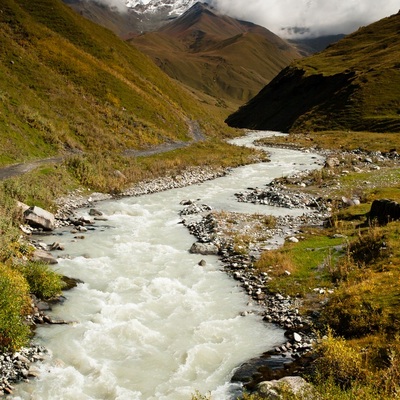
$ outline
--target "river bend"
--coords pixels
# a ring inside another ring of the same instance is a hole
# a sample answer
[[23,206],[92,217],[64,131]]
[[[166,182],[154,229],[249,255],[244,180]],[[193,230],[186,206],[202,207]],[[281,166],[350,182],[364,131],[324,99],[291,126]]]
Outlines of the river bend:
[[[62,274],[80,279],[84,282],[65,294],[67,299],[63,305],[56,306],[51,314],[54,318],[75,321],[73,325],[43,326],[38,328],[36,339],[50,350],[51,356],[40,367],[42,376],[37,380],[18,386],[12,398],[43,400],[92,400],[188,400],[195,391],[212,393],[215,400],[231,399],[235,387],[229,382],[235,368],[243,362],[272,348],[284,340],[282,330],[264,323],[256,313],[242,313],[254,310],[247,296],[234,280],[220,270],[221,266],[217,257],[189,254],[188,249],[195,240],[180,222],[181,201],[185,199],[199,200],[213,208],[239,212],[281,215],[289,213],[295,215],[304,212],[237,202],[234,193],[250,187],[261,187],[275,178],[298,171],[320,167],[322,158],[314,154],[273,148],[268,150],[271,154],[271,162],[236,168],[227,176],[189,187],[148,195],[98,203],[97,208],[107,216],[108,221],[96,223],[96,230],[87,232],[84,240],[72,241],[72,236],[66,228],[51,237],[46,237],[47,243],[62,241],[66,249],[56,268]],[[265,136],[267,132],[256,132],[233,141],[236,145],[250,145],[255,138]],[[202,258],[207,262],[205,268],[197,265]],[[86,216],[88,210],[82,209],[79,213]]]

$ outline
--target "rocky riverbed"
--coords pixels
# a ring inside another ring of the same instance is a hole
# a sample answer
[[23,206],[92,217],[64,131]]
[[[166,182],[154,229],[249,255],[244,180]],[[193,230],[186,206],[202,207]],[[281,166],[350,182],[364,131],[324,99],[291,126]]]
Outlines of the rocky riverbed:
[[[208,206],[189,201],[183,201],[185,207],[182,212],[183,223],[199,241],[192,246],[191,251],[203,254],[215,254],[220,256],[225,271],[234,278],[247,293],[251,303],[256,304],[262,309],[261,314],[265,322],[277,324],[285,330],[286,342],[272,351],[262,355],[244,364],[237,369],[232,380],[241,382],[251,389],[255,389],[257,384],[263,381],[282,376],[302,368],[308,358],[308,354],[312,349],[316,337],[312,330],[313,323],[312,318],[300,314],[301,299],[296,297],[284,296],[278,293],[272,294],[268,287],[273,278],[272,274],[265,272],[259,272],[255,267],[255,263],[263,250],[275,248],[285,240],[297,241],[296,235],[302,225],[321,226],[329,215],[328,207],[321,201],[309,208],[305,204],[309,204],[310,199],[306,196],[298,207],[308,209],[303,215],[296,217],[277,217],[274,222],[270,221],[266,223],[265,216],[222,212],[212,212]],[[299,197],[298,193],[293,192],[294,196],[290,196],[290,191],[285,191],[285,207],[293,208],[293,203],[298,201]],[[253,239],[240,247],[234,242],[238,234],[249,236]],[[279,373],[272,372],[279,369]]]
[[[235,373],[233,380],[245,383],[247,387],[254,388],[259,381],[282,376],[288,371],[277,374],[271,373],[274,369],[285,371],[289,364],[302,367],[302,363],[297,364],[296,360],[303,360],[312,347],[315,338],[310,329],[313,320],[300,314],[301,299],[270,293],[268,288],[273,276],[267,272],[258,273],[253,265],[263,250],[276,248],[285,240],[296,241],[302,225],[321,226],[324,220],[329,216],[331,209],[330,197],[322,195],[335,189],[332,184],[322,188],[319,195],[307,193],[307,188],[315,182],[315,177],[310,177],[304,173],[276,180],[262,188],[251,188],[236,194],[238,201],[304,210],[303,215],[296,217],[277,217],[270,227],[264,217],[234,213],[217,214],[207,205],[188,200],[183,201],[181,216],[184,224],[198,240],[191,250],[198,253],[219,255],[222,261],[224,270],[249,294],[249,301],[261,307],[262,316],[266,322],[277,324],[286,330],[287,341],[273,351],[242,365]],[[383,154],[367,154],[360,152],[327,154],[326,174],[335,177],[353,172],[359,173],[379,169],[389,163],[398,162],[397,153]],[[225,175],[229,170],[206,168],[192,168],[178,175],[141,183],[120,194],[119,196],[136,196],[191,185]],[[81,190],[72,193],[68,196],[59,200],[56,221],[56,227],[73,225],[78,232],[87,232],[98,217],[103,220],[104,216],[94,216],[91,221],[78,220],[73,211],[78,208],[87,207],[95,208],[97,201],[112,199],[111,195],[92,193]],[[21,356],[3,354],[0,358],[0,368],[1,372],[0,389],[5,394],[10,393],[14,382],[27,379],[35,376],[30,364],[21,361]],[[66,321],[52,321],[46,316],[46,309],[38,309],[46,306],[42,302],[30,318],[36,323],[66,323]],[[43,347],[35,353],[36,345],[17,353],[27,358],[30,363],[40,359],[45,353]],[[237,232],[249,238],[245,244],[235,242]],[[24,352],[36,354],[30,358]],[[349,200],[342,199],[345,206]],[[294,190],[292,186],[297,186],[299,190]],[[324,288],[314,288],[320,292]]]
[[13,385],[17,382],[26,381],[30,379],[39,376],[39,372],[34,363],[43,360],[46,355],[46,350],[43,346],[33,345],[31,346],[22,348],[17,352],[14,353],[8,352],[0,354],[0,396],[11,394],[14,388]]
[[[235,213],[235,215],[224,213],[216,215],[208,205],[190,201],[183,201],[181,215],[184,224],[198,240],[191,251],[204,254],[216,254],[220,256],[224,270],[236,280],[249,295],[249,301],[261,307],[264,321],[281,325],[287,332],[287,342],[275,350],[274,354],[279,354],[284,363],[301,357],[311,349],[314,338],[307,329],[312,322],[299,314],[299,299],[269,294],[268,284],[271,278],[268,273],[258,274],[254,267],[254,262],[263,250],[279,246],[285,239],[294,240],[299,226],[305,224],[320,225],[330,211],[324,203],[309,196],[287,191],[283,185],[271,183],[267,189],[252,189],[246,194],[237,194],[238,201],[255,201],[266,190],[273,190],[276,195],[275,200],[269,204],[291,208],[296,207],[304,209],[305,213],[298,217],[283,217],[273,218]],[[77,218],[74,211],[79,208],[89,207],[95,210],[96,202],[111,199],[110,195],[98,193],[89,193],[81,189],[58,201],[58,210],[55,221],[55,227],[70,226],[80,234],[88,234],[98,217],[102,220],[106,217],[93,213],[91,218],[87,220]],[[206,168],[195,168],[174,177],[168,177],[142,183],[124,192],[120,196],[137,196],[190,185],[203,182],[226,174],[228,170]],[[238,380],[250,385],[255,383],[255,374],[259,377],[260,361],[268,357],[263,356],[243,366],[235,374],[234,380]],[[48,304],[40,301],[35,305],[34,313],[30,318],[32,324],[43,323],[68,323],[68,321],[53,321],[46,314]],[[234,220],[236,228],[252,239],[244,247],[240,244],[234,244],[232,228],[227,226],[229,220]],[[14,374],[12,379],[7,378],[4,382],[5,387],[9,387],[8,392],[12,390],[10,382],[26,379],[23,368],[16,359],[14,365]],[[36,247],[46,250],[40,242],[32,241]]]

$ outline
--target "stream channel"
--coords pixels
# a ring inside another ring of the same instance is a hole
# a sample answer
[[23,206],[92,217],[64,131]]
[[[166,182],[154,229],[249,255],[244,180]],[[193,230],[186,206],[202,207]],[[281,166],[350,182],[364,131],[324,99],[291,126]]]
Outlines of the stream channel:
[[[229,382],[234,370],[242,363],[284,342],[283,330],[271,324],[264,323],[256,313],[242,313],[255,308],[237,282],[224,273],[217,257],[192,254],[188,251],[195,239],[180,222],[181,200],[192,199],[210,205],[213,209],[239,212],[281,215],[301,215],[305,210],[288,209],[237,202],[234,193],[250,187],[262,187],[273,179],[299,171],[321,168],[322,156],[298,151],[270,148],[271,162],[250,165],[234,169],[227,176],[196,185],[143,196],[100,202],[95,205],[107,217],[107,221],[95,223],[96,230],[85,233],[85,240],[73,241],[69,228],[60,229],[55,235],[43,238],[48,243],[61,242],[66,246],[63,255],[55,269],[63,274],[85,282],[65,293],[66,302],[53,308],[52,317],[76,322],[70,325],[51,325],[38,327],[35,340],[49,349],[50,355],[40,366],[41,378],[17,386],[11,399],[60,400],[85,400],[94,399],[109,400],[190,400],[192,394],[197,390],[204,394],[211,391],[214,400],[234,399],[235,386]],[[234,145],[251,146],[254,139],[273,134],[269,132],[253,132],[247,136],[233,140]],[[87,215],[88,209],[77,210],[78,215]],[[205,266],[197,265],[202,258],[207,262]]]

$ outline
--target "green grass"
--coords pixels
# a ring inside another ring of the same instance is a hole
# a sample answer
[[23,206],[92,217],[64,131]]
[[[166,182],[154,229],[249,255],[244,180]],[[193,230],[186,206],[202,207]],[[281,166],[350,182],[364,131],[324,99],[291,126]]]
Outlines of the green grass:
[[[312,232],[314,234],[303,236],[299,243],[286,243],[281,249],[274,251],[270,251],[263,253],[260,259],[256,264],[256,268],[261,271],[267,272],[276,278],[270,282],[270,290],[274,292],[279,292],[294,296],[305,296],[313,292],[313,289],[317,287],[332,287],[332,283],[330,279],[328,270],[331,264],[335,262],[339,256],[343,254],[341,250],[336,250],[335,247],[340,246],[344,243],[344,238],[331,238],[325,235],[321,232],[317,233]],[[291,272],[289,276],[285,271]]]
[[29,286],[24,278],[20,274],[4,264],[0,264],[0,350],[15,350],[26,344],[29,338],[30,332],[29,328],[23,323],[23,316],[30,310]]
[[338,131],[357,138],[357,131],[382,132],[400,132],[400,101],[397,93],[400,87],[400,65],[398,61],[400,53],[400,44],[398,40],[398,28],[400,14],[397,14],[362,28],[319,53],[292,63],[290,67],[284,70],[254,98],[226,120],[231,126],[282,131],[287,132]]
[[207,136],[231,136],[234,132],[223,126],[220,110],[200,99],[198,93],[191,92],[173,81],[145,56],[128,44],[117,38],[113,33],[86,20],[57,0],[34,1],[6,0],[0,5],[0,45],[2,49],[0,62],[0,166],[18,162],[78,151],[96,154],[106,153],[115,158],[126,149],[137,149],[172,141],[190,139],[188,121],[196,120]]
[[30,262],[23,265],[17,266],[14,268],[25,278],[28,283],[30,292],[41,299],[50,299],[61,294],[64,284],[62,280],[61,275],[52,270],[47,264],[39,262]]

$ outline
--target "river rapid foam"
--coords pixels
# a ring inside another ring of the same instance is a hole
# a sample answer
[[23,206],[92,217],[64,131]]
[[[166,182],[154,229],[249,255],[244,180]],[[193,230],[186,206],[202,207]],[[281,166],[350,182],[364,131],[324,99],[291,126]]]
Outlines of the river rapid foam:
[[[95,231],[86,232],[84,240],[75,240],[67,228],[63,228],[54,236],[45,238],[50,243],[55,240],[63,242],[66,249],[56,268],[62,274],[80,279],[84,282],[65,294],[67,300],[53,309],[52,316],[75,322],[71,325],[38,327],[36,340],[48,347],[51,357],[40,366],[41,374],[40,379],[18,386],[12,399],[61,399],[178,400],[189,399],[196,390],[212,393],[215,400],[231,399],[237,388],[229,382],[235,367],[283,342],[283,331],[272,325],[265,324],[257,314],[257,310],[237,283],[223,272],[217,257],[189,254],[188,249],[195,240],[179,222],[180,201],[184,199],[199,199],[217,209],[242,212],[259,212],[278,215],[290,213],[294,216],[298,211],[236,202],[234,191],[264,185],[277,177],[298,171],[319,167],[321,159],[316,155],[281,149],[270,149],[272,162],[252,165],[236,169],[226,176],[202,184],[139,197],[101,202],[97,207],[109,220],[97,223]],[[256,133],[251,137],[235,139],[237,145],[250,145],[254,137],[266,134]],[[198,265],[201,258],[207,262],[205,266]],[[85,216],[88,210],[82,209],[79,214]]]

